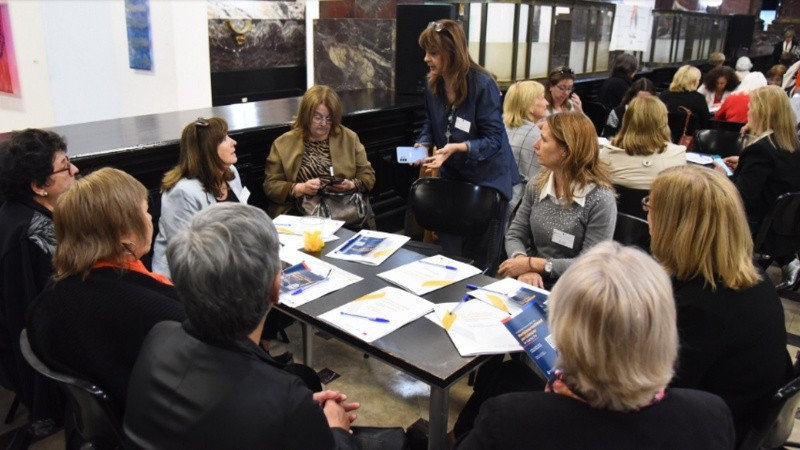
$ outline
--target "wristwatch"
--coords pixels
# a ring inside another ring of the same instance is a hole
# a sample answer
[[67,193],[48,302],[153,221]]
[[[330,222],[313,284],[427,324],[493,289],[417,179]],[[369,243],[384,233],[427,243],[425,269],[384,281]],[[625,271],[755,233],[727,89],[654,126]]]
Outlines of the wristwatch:
[[551,274],[553,266],[553,264],[551,260],[547,259],[544,266],[544,271],[548,276]]

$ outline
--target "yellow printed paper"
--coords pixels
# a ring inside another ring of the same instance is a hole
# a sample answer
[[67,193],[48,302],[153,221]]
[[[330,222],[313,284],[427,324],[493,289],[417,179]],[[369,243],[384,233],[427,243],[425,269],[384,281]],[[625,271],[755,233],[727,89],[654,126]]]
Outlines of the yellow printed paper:
[[441,287],[449,285],[453,283],[453,281],[451,280],[426,280],[428,281],[424,281],[421,285],[424,287]]
[[507,313],[510,313],[505,303],[499,296],[492,294],[487,294],[486,296],[489,300],[492,306],[493,306]]
[[385,297],[386,293],[384,292],[373,292],[375,293],[367,294],[352,301],[356,302],[377,299]]
[[455,321],[457,314],[448,311],[444,316],[441,321],[442,325],[446,331],[449,331]]

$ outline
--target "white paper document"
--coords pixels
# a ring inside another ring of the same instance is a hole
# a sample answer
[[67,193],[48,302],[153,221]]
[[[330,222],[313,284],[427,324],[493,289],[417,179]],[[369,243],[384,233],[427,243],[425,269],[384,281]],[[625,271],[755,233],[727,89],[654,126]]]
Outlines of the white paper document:
[[520,312],[525,305],[531,301],[537,301],[542,304],[542,308],[546,308],[546,302],[549,295],[549,291],[535,287],[512,278],[505,278],[495,282],[479,288],[468,293],[470,295],[503,312],[504,314],[514,316]]
[[481,301],[469,300],[461,304],[455,312],[450,314],[459,303],[441,303],[434,305],[434,311],[439,321],[438,325],[443,327],[461,356],[470,356],[486,354],[501,354],[512,352],[522,351],[522,347],[514,337],[503,324],[502,320],[510,316],[506,313]]
[[367,342],[372,342],[383,337],[433,310],[433,303],[410,293],[394,287],[387,287],[363,296],[317,317]]
[[280,303],[293,307],[297,307],[335,291],[362,280],[362,278],[319,259],[288,247],[282,247],[280,251],[280,259],[288,264],[293,265],[305,262],[309,269],[316,274],[327,275],[326,279],[303,289],[280,294]]
[[390,233],[368,230],[363,230],[347,240],[334,250],[325,255],[332,258],[351,261],[369,265],[378,265],[387,259],[404,244],[410,239],[410,237]]
[[481,273],[481,270],[472,266],[443,256],[437,255],[412,262],[379,274],[378,276],[417,295],[422,295]]
[[705,165],[712,164],[714,159],[709,155],[692,152],[686,152],[686,159],[688,163],[692,163],[700,165]]
[[[282,215],[278,215],[273,221],[279,235],[279,239],[282,244],[287,247],[297,249],[303,248],[303,230],[300,221],[302,216]],[[345,221],[329,219],[324,219],[323,230],[323,242],[330,242],[340,239],[335,234],[343,225]]]

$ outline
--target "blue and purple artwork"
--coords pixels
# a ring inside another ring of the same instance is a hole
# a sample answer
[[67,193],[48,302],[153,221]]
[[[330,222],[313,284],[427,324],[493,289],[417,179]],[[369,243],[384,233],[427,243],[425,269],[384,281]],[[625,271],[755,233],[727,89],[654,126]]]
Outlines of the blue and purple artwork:
[[129,68],[143,70],[152,70],[152,49],[150,27],[149,0],[125,0],[126,21],[128,42],[129,62]]

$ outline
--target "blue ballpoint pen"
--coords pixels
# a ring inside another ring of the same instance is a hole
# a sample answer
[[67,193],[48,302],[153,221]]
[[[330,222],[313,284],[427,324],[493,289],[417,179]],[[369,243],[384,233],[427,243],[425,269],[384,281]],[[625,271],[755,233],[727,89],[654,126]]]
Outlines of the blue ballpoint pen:
[[457,305],[457,306],[452,309],[449,313],[451,315],[455,313],[461,306],[469,300],[472,298],[468,295],[464,295],[461,300]]
[[473,284],[466,284],[466,287],[471,290],[482,290],[488,292],[498,294],[509,298],[509,294],[483,287],[478,286]]
[[419,263],[445,268],[445,269],[449,270],[458,271],[457,267],[452,266],[433,262],[431,261],[422,260],[418,260]]
[[381,323],[389,323],[389,320],[384,318],[378,317],[372,317],[355,314],[343,311],[340,311],[341,316],[342,315],[359,318]]

